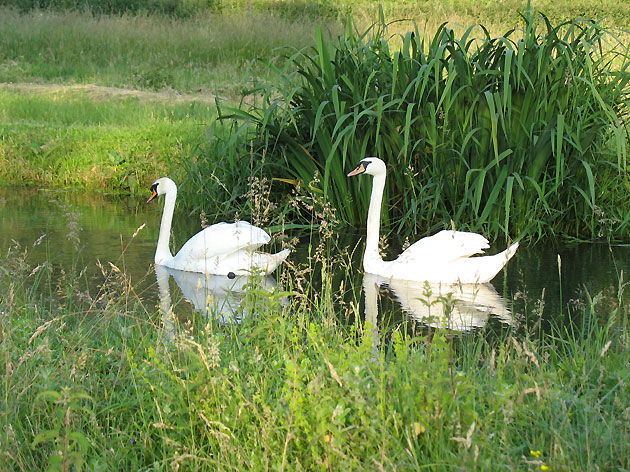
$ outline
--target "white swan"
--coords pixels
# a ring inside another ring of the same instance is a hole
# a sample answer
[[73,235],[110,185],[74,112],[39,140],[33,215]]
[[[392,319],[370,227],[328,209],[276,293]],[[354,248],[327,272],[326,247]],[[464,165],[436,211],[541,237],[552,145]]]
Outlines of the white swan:
[[147,200],[147,204],[160,195],[165,195],[165,201],[156,251],[154,260],[155,264],[184,271],[233,276],[259,272],[266,274],[273,272],[280,263],[285,260],[290,251],[286,249],[275,254],[260,253],[254,250],[270,241],[270,236],[263,230],[245,221],[233,223],[218,223],[204,229],[189,239],[174,257],[169,250],[170,233],[177,192],[177,187],[171,179],[164,177],[155,181],[151,187],[152,196]]
[[356,169],[349,173],[348,177],[361,174],[369,174],[374,176],[367,223],[367,236],[363,264],[365,272],[378,275],[385,278],[437,283],[482,283],[489,282],[505,265],[515,253],[519,244],[515,243],[503,252],[492,256],[470,257],[475,254],[483,253],[489,246],[487,239],[481,235],[467,232],[444,230],[432,236],[421,239],[412,245],[393,261],[383,261],[378,252],[380,217],[383,193],[386,179],[386,167],[383,161],[373,156],[360,161]]

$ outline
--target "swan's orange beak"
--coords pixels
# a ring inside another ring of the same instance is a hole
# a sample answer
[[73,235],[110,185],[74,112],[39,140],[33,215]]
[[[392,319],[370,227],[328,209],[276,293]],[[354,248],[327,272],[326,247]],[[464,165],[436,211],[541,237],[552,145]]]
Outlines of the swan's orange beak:
[[152,190],[152,194],[150,198],[148,199],[146,203],[149,203],[157,197],[158,195],[155,187],[152,187],[151,190]]
[[349,177],[361,174],[365,172],[367,170],[366,169],[365,165],[361,162],[354,170],[347,174],[347,177]]

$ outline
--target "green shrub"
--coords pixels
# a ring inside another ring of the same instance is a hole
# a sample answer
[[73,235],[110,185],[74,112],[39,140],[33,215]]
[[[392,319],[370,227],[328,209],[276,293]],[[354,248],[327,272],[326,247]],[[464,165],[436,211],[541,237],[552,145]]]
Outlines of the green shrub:
[[317,171],[322,175],[323,192],[348,224],[363,223],[369,201],[369,179],[348,182],[345,176],[363,156],[377,155],[387,161],[389,169],[384,220],[404,235],[415,231],[415,226],[430,230],[452,224],[508,239],[518,237],[564,236],[591,239],[607,233],[613,237],[627,236],[630,229],[627,154],[628,123],[627,88],[630,75],[627,50],[622,50],[611,33],[596,23],[578,20],[553,26],[546,17],[524,16],[524,28],[495,39],[481,26],[482,38],[475,37],[473,26],[460,37],[443,25],[427,43],[415,29],[401,36],[401,48],[394,51],[384,23],[359,34],[351,23],[335,43],[318,34],[316,46],[289,54],[277,82],[254,91],[264,93],[262,105],[238,111],[234,116],[258,127],[254,148],[285,163],[289,177],[308,182]]

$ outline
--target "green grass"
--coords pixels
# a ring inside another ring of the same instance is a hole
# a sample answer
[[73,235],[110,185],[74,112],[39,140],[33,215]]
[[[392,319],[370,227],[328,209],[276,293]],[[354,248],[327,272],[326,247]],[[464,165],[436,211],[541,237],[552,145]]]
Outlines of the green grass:
[[0,145],[0,179],[6,182],[54,186],[75,186],[112,191],[134,192],[151,182],[158,175],[178,170],[171,162],[191,162],[205,142],[206,130],[216,115],[214,108],[215,95],[238,101],[243,91],[252,86],[259,68],[254,59],[274,56],[277,46],[310,44],[315,26],[304,19],[277,18],[268,13],[241,13],[210,14],[187,20],[158,16],[92,16],[88,13],[43,11],[22,14],[3,7],[0,19],[0,82],[15,83],[0,90],[0,130],[3,139]]
[[211,14],[188,20],[177,20],[159,16],[134,16],[94,17],[85,13],[71,12],[57,13],[52,11],[24,14],[5,8],[0,16],[0,82],[24,82],[74,84],[90,84],[148,90],[174,90],[180,92],[225,95],[232,98],[239,97],[243,90],[251,85],[256,69],[249,66],[255,59],[273,57],[275,48],[291,44],[299,47],[311,44],[315,26],[303,19],[288,20],[267,14],[229,13],[220,16]]
[[[317,25],[336,34],[350,11],[359,26],[364,28],[378,20],[378,3],[362,0],[334,6],[325,2],[293,1],[286,2],[250,1],[225,1],[222,10],[199,13],[189,18],[176,18],[160,15],[92,15],[80,11],[40,10],[30,11],[26,1],[26,13],[4,6],[0,18],[0,82],[81,83],[154,90],[171,89],[183,92],[209,92],[236,98],[251,85],[253,76],[266,72],[259,68],[247,69],[252,60],[273,58],[277,48],[288,46],[299,48],[314,44],[314,33]],[[498,8],[491,2],[472,2],[468,0],[459,0],[448,3],[433,1],[411,3],[385,2],[383,7],[388,19],[408,18],[416,21],[423,36],[432,36],[443,22],[450,22],[451,27],[462,30],[475,23],[482,23],[495,35],[520,24],[520,16],[527,8],[526,1],[511,1]],[[591,1],[571,2],[546,2],[533,2],[532,7],[545,12],[554,23],[581,17],[598,20],[603,19],[606,26],[628,27],[629,7],[625,2],[604,7],[599,3]],[[51,2],[62,8],[72,2]],[[1,5],[15,5],[21,2],[4,1]],[[202,2],[171,2],[194,5]]]
[[169,173],[169,161],[188,154],[205,142],[207,125],[216,117],[216,108],[212,102],[181,98],[164,94],[136,94],[122,90],[115,96],[112,90],[89,87],[61,88],[60,87],[30,87],[24,88],[5,87],[0,90],[0,102],[3,110],[0,116],[0,180],[47,186],[81,187],[119,192],[135,192],[139,189],[143,190],[160,174]]
[[[152,15],[186,19],[210,13],[237,11],[273,12],[274,15],[291,19],[302,17],[329,19],[342,16],[350,10],[358,16],[375,18],[379,7],[383,8],[388,16],[420,19],[428,23],[439,19],[434,17],[447,17],[451,20],[467,19],[464,23],[483,20],[486,24],[506,24],[514,26],[515,18],[527,8],[528,0],[503,0],[499,9],[493,1],[453,0],[446,2],[435,0],[427,0],[400,2],[395,0],[385,0],[378,2],[371,0],[347,0],[339,2],[304,0],[288,0],[281,2],[261,0],[135,0],[102,2],[89,0],[1,0],[0,5],[13,7],[24,13],[39,9],[61,11],[86,11],[96,15]],[[630,7],[626,2],[600,3],[590,0],[562,1],[536,0],[532,3],[535,9],[546,11],[553,20],[569,20],[579,17],[594,19],[605,18],[608,25],[621,26],[628,26]]]
[[[292,293],[255,289],[240,303],[243,310],[254,314],[237,323],[222,324],[197,313],[181,314],[171,329],[167,316],[138,299],[124,273],[107,266],[103,287],[87,296],[82,278],[73,273],[58,274],[51,265],[32,266],[21,249],[5,254],[0,276],[0,406],[0,467],[4,470],[119,470],[284,470],[544,470],[626,470],[630,465],[628,310],[621,282],[619,290],[582,299],[569,326],[529,332],[530,326],[495,331],[489,326],[476,335],[421,329],[411,321],[378,321],[376,334],[360,313],[361,289],[345,271],[348,256],[334,252],[334,244],[325,243],[322,261],[283,270],[282,285]],[[537,319],[534,314],[523,313],[524,319]]]

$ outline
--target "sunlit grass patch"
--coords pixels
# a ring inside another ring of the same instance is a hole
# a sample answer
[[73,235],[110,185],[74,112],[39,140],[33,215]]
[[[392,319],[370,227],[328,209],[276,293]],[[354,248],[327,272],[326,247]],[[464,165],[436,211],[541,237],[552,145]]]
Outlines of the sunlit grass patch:
[[41,11],[22,14],[4,7],[0,16],[0,82],[88,83],[99,85],[135,88],[147,90],[173,90],[184,92],[220,93],[233,98],[252,83],[252,71],[248,68],[255,59],[273,57],[275,48],[291,44],[299,47],[311,44],[315,26],[304,19],[288,19],[258,12],[236,12],[219,15],[208,13],[189,20],[179,20],[161,16],[93,16],[88,13]]
[[6,181],[56,186],[99,188],[110,191],[135,191],[146,186],[160,174],[168,173],[167,162],[204,143],[207,125],[216,117],[215,107],[210,101],[181,100],[153,95],[103,94],[103,89],[98,89],[99,94],[92,94],[93,90],[58,87],[39,87],[27,90],[4,88],[0,93],[3,112],[0,118],[0,132],[3,138],[0,148],[0,178]]

